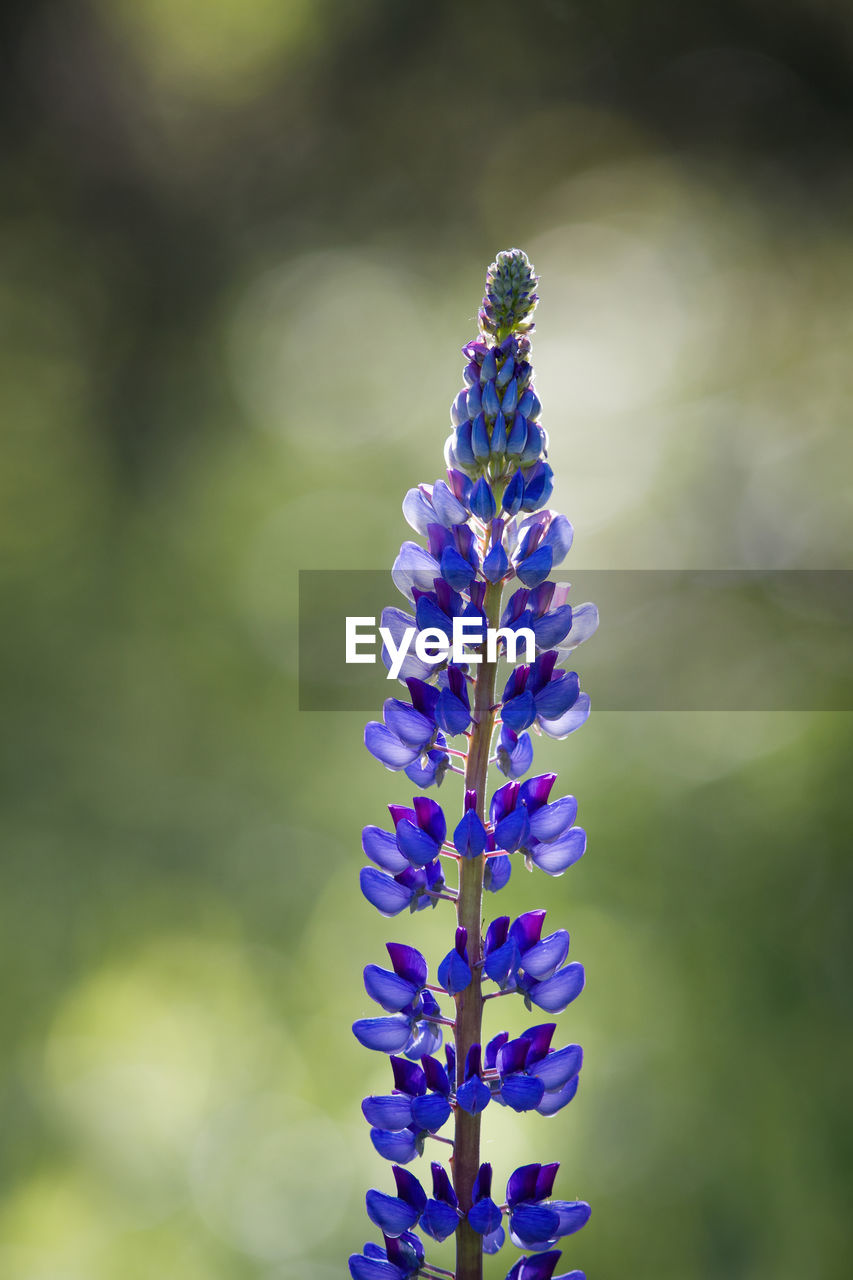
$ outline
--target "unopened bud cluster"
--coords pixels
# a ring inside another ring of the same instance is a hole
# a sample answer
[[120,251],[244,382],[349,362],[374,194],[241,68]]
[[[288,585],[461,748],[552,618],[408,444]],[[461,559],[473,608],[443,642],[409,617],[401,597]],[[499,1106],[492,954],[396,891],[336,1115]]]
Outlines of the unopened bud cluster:
[[546,461],[548,438],[539,421],[541,405],[534,386],[529,331],[534,327],[529,319],[538,300],[533,288],[536,278],[525,255],[516,250],[500,255],[490,270],[489,284],[480,315],[481,337],[468,343],[462,350],[468,361],[463,371],[464,385],[451,405],[452,432],[445,445],[446,465],[474,480],[485,476],[503,495],[503,509],[512,514],[535,511],[546,504],[553,490],[553,471]]

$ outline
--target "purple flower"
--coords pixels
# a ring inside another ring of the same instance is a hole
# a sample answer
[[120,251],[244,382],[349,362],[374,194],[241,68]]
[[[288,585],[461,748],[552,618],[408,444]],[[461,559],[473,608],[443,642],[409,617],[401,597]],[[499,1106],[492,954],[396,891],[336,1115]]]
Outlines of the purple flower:
[[[453,525],[450,529],[438,524],[431,524],[428,529],[428,543],[429,553],[437,563],[438,571],[434,576],[433,582],[440,577],[456,591],[463,591],[473,582],[479,568],[479,561],[476,550],[476,539],[473,531],[467,523]],[[425,587],[417,583],[419,589],[429,589],[433,585],[429,583]]]
[[[530,471],[526,473],[526,480],[522,508],[525,512],[534,512],[543,506],[550,498],[553,491],[553,471],[549,464],[540,459],[535,464]],[[544,439],[544,433],[532,423],[528,423],[528,443],[534,430],[538,432],[540,437]],[[527,446],[522,457],[522,463],[529,450]]]
[[560,726],[563,718],[573,707],[580,693],[577,673],[554,669],[558,655],[553,649],[539,655],[533,664],[516,667],[507,681],[502,698],[502,719],[516,734],[536,723],[550,736],[565,736],[552,733],[552,726]]
[[437,725],[451,736],[464,732],[471,723],[471,714],[466,675],[462,668],[453,664],[449,664],[445,673],[439,677],[439,687],[435,707],[435,717]]
[[504,521],[500,519],[494,519],[491,523],[491,543],[490,548],[483,560],[482,570],[485,578],[492,584],[500,582],[510,574],[510,561],[503,544]]
[[407,1280],[418,1273],[424,1261],[424,1248],[419,1238],[411,1232],[405,1231],[397,1238],[384,1236],[385,1248],[381,1247],[370,1242],[365,1245],[363,1254],[351,1255],[348,1261],[352,1280]]
[[471,492],[470,501],[472,513],[484,524],[490,522],[496,514],[497,508],[493,492],[485,478],[481,476],[474,485]]
[[491,892],[499,892],[508,882],[511,876],[511,859],[503,853],[489,856],[485,864],[483,884],[485,890]]
[[368,1216],[382,1231],[384,1236],[393,1238],[398,1237],[416,1225],[427,1202],[427,1197],[418,1179],[406,1169],[393,1165],[392,1169],[397,1189],[397,1196],[391,1196],[374,1188],[367,1192],[366,1201]]
[[440,806],[431,797],[413,797],[413,809],[390,804],[389,808],[395,827],[395,842],[398,850],[411,866],[423,867],[438,857],[447,833],[446,819]]
[[497,750],[497,766],[504,775],[512,779],[520,778],[529,770],[533,761],[533,746],[529,735],[525,732],[518,734],[505,723],[501,727]]
[[441,1012],[431,992],[425,989],[427,969],[423,956],[415,948],[390,942],[387,947],[393,966],[392,972],[370,964],[363,970],[366,992],[392,1016],[357,1020],[353,1025],[354,1035],[364,1047],[387,1053],[403,1053],[411,1059],[418,1059],[431,1054],[441,1045],[442,1035],[439,1023]]
[[495,1100],[517,1111],[535,1110],[544,1115],[552,1115],[567,1105],[575,1095],[583,1056],[581,1046],[574,1044],[559,1050],[549,1049],[556,1024],[550,1023],[531,1028],[514,1040],[510,1040],[506,1032],[498,1033],[486,1047],[484,1061],[487,1070],[498,1072],[499,1088],[494,1094]]
[[483,628],[487,624],[482,605],[485,583],[472,581],[468,587],[468,601],[443,578],[437,578],[431,590],[415,589],[413,593],[416,611],[415,622],[419,631],[433,629],[442,634],[448,641],[452,640],[454,618],[468,618],[480,623]]
[[[518,576],[526,588],[534,588],[544,581],[551,569],[562,563],[571,546],[573,538],[573,530],[568,518],[545,509],[537,515],[529,515],[518,527],[518,543],[513,556],[513,562]],[[526,486],[525,497],[530,487]]]
[[[463,384],[451,405],[451,433],[445,445],[446,478],[408,490],[402,511],[420,541],[404,541],[391,572],[409,607],[383,611],[383,659],[389,673],[406,686],[364,730],[367,749],[391,772],[404,772],[418,791],[410,806],[389,804],[393,829],[365,826],[361,844],[369,863],[360,872],[362,894],[386,917],[448,902],[456,906],[455,934],[430,986],[425,955],[403,942],[387,944],[391,968],[369,963],[364,970],[365,989],[382,1013],[352,1024],[361,1045],[390,1055],[394,1089],[361,1102],[376,1152],[393,1163],[396,1195],[372,1187],[366,1198],[368,1214],[384,1238],[348,1260],[353,1280],[405,1280],[442,1273],[427,1261],[415,1228],[439,1243],[456,1233],[460,1221],[458,1280],[480,1273],[480,1253],[495,1253],[505,1243],[504,1210],[514,1244],[533,1253],[513,1264],[507,1280],[553,1280],[559,1253],[549,1247],[586,1223],[588,1204],[550,1199],[557,1165],[525,1165],[512,1173],[503,1210],[492,1197],[492,1165],[479,1162],[479,1116],[492,1099],[514,1111],[554,1115],[575,1096],[582,1062],[580,1045],[552,1048],[555,1023],[539,1024],[512,1038],[503,1030],[481,1049],[483,981],[496,984],[489,998],[517,992],[530,1008],[559,1013],[582,991],[584,967],[568,960],[569,934],[561,927],[543,937],[543,909],[491,921],[481,945],[482,891],[498,892],[510,879],[513,853],[552,876],[563,874],[586,850],[574,796],[551,799],[555,774],[526,777],[534,763],[530,729],[561,739],[584,723],[591,707],[576,674],[557,665],[598,626],[594,605],[569,605],[567,588],[548,579],[572,546],[572,528],[566,517],[547,509],[554,482],[530,358],[536,278],[525,254],[512,250],[498,255],[488,272],[477,338],[464,346]],[[455,1127],[453,1178],[440,1163],[432,1163],[432,1196],[406,1167],[452,1119]],[[499,696],[494,648],[475,637],[462,664],[449,660],[463,620],[476,635],[500,620],[504,656],[515,666]],[[465,777],[461,812],[451,816],[423,792],[451,772]],[[494,792],[485,821],[489,766],[495,764],[508,781]],[[516,667],[515,654],[533,635],[535,660]],[[446,1068],[435,1058],[446,1026],[453,1036],[445,1048]],[[444,1016],[434,996],[443,992],[452,1000],[453,1017]],[[502,592],[513,578],[518,580],[508,602]],[[443,871],[456,863],[451,886]],[[557,1280],[585,1280],[581,1272]]]
[[421,1230],[437,1241],[443,1241],[456,1231],[460,1217],[457,1197],[446,1171],[440,1164],[433,1162],[431,1168],[433,1183],[433,1196],[429,1199],[420,1219]]
[[403,512],[407,521],[416,532],[425,537],[430,524],[439,524],[449,529],[455,524],[465,523],[468,515],[468,508],[456,495],[452,488],[445,481],[438,479],[433,486],[421,485],[408,491],[403,502]]
[[555,648],[569,637],[573,621],[572,607],[567,603],[569,584],[556,584],[546,580],[532,590],[522,587],[511,596],[501,618],[501,627],[515,629],[528,628],[533,631],[539,651]]
[[597,606],[589,601],[573,607],[571,628],[563,640],[555,643],[562,658],[567,657],[569,653],[595,633],[599,624],[599,616]]
[[446,886],[440,864],[437,859],[421,868],[415,868],[407,865],[398,873],[392,874],[374,867],[363,867],[360,873],[360,888],[365,898],[384,916],[392,918],[408,907],[411,912],[419,911],[429,906],[434,908],[439,902],[438,896]]
[[386,946],[394,968],[391,972],[372,963],[364,968],[364,982],[367,993],[387,1011],[398,1012],[413,1005],[426,985],[427,975],[427,964],[421,953],[415,947],[390,942]]
[[481,1072],[481,1048],[479,1044],[474,1044],[469,1049],[466,1058],[463,1084],[458,1087],[456,1094],[457,1107],[472,1115],[479,1114],[488,1104],[491,1099],[491,1091],[489,1085],[483,1080]]
[[492,1164],[485,1163],[480,1166],[472,1191],[472,1206],[468,1213],[469,1224],[475,1231],[489,1241],[490,1246],[484,1250],[489,1253],[495,1253],[501,1248],[505,1237],[501,1221],[501,1210],[495,1203],[491,1196],[492,1174]]
[[507,463],[530,472],[540,462],[546,446],[544,434],[534,421],[542,410],[532,384],[529,331],[534,327],[529,318],[537,302],[530,263],[519,250],[498,257],[490,270],[492,280],[504,282],[488,287],[479,316],[482,339],[468,343],[462,350],[468,361],[463,373],[464,384],[451,405],[450,417],[453,430],[444,449],[448,466],[475,475],[489,466],[499,470]]
[[465,858],[479,857],[486,850],[488,843],[488,836],[485,826],[475,811],[476,793],[468,790],[465,795],[465,811],[462,818],[455,829],[453,838],[454,846],[459,854]]
[[405,770],[412,780],[421,785],[440,784],[450,763],[445,747],[445,739],[439,731],[436,713],[441,697],[440,691],[414,675],[405,679],[411,702],[396,698],[387,699],[383,707],[383,723],[369,722],[365,728],[364,741],[368,751],[390,771]]
[[363,1114],[372,1127],[370,1136],[375,1148],[384,1158],[404,1164],[423,1152],[424,1138],[439,1131],[451,1115],[451,1085],[446,1071],[438,1060],[428,1055],[421,1059],[420,1065],[393,1055],[391,1059],[395,1088],[389,1095],[372,1095],[362,1101]]
[[506,1280],[586,1280],[585,1274],[581,1270],[576,1270],[554,1277],[554,1269],[561,1255],[560,1251],[550,1251],[519,1258],[507,1275]]
[[456,929],[455,946],[445,957],[439,965],[437,973],[439,983],[449,995],[454,996],[468,987],[472,980],[472,972],[469,964],[467,948],[467,930],[462,927]]
[[560,875],[583,856],[586,846],[586,832],[573,824],[578,810],[575,797],[568,796],[552,803],[547,803],[556,775],[546,774],[529,779],[521,784],[511,781],[496,791],[492,797],[490,813],[494,829],[495,846],[510,853],[521,850],[531,863],[553,876]]
[[530,1164],[516,1169],[508,1181],[506,1197],[508,1207],[510,1236],[514,1244],[521,1248],[538,1248],[550,1246],[563,1236],[574,1233],[582,1228],[590,1218],[590,1207],[586,1202],[549,1200],[559,1164]]
[[435,582],[441,576],[440,567],[435,557],[417,543],[407,540],[402,545],[392,568],[392,578],[395,585],[402,595],[410,599],[414,599],[414,590],[430,591]]
[[509,917],[503,916],[493,921],[487,930],[484,947],[484,972],[504,991],[517,990],[523,994],[527,1008],[535,1005],[550,1013],[562,1012],[582,991],[585,980],[584,967],[578,963],[564,964],[569,948],[569,934],[561,928],[541,940],[541,929],[546,914],[544,910],[525,912],[510,924]]
[[[418,631],[416,619],[410,614],[396,607],[386,607],[381,614],[381,627],[390,634],[395,649],[398,653],[402,645],[404,649],[407,639],[411,641]],[[428,679],[440,668],[440,664],[433,665],[418,658],[413,644],[409,644],[401,663],[399,671],[399,679],[406,680],[410,677],[415,677],[423,681]],[[383,643],[381,658],[388,672],[392,667],[392,656],[387,645]]]

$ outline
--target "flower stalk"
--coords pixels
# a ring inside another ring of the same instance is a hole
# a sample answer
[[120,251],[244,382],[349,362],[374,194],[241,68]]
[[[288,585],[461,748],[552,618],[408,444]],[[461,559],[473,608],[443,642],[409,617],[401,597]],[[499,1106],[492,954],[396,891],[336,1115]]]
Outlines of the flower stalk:
[[[391,1163],[396,1195],[373,1187],[367,1194],[367,1213],[384,1238],[348,1260],[353,1280],[483,1279],[483,1255],[499,1252],[507,1240],[530,1253],[512,1264],[506,1280],[584,1280],[581,1271],[554,1277],[558,1240],[582,1228],[591,1213],[586,1203],[551,1198],[558,1164],[526,1164],[509,1174],[505,1199],[492,1196],[493,1169],[479,1157],[482,1113],[492,1101],[521,1113],[555,1114],[574,1099],[582,1061],[580,1045],[551,1048],[556,1023],[539,1023],[512,1040],[504,1030],[487,1038],[483,1026],[486,1002],[515,994],[548,1015],[562,1012],[584,988],[584,966],[567,960],[570,936],[561,928],[543,937],[544,909],[495,918],[484,928],[484,898],[507,885],[515,855],[551,876],[561,875],[585,853],[586,841],[573,796],[550,801],[555,774],[527,777],[534,759],[529,729],[564,739],[586,721],[590,707],[576,674],[557,665],[597,627],[594,605],[569,606],[566,589],[547,579],[572,545],[572,528],[566,518],[544,508],[554,486],[529,357],[536,278],[526,255],[514,249],[498,256],[488,270],[478,338],[465,346],[464,386],[450,408],[453,429],[445,447],[447,479],[408,491],[403,514],[427,545],[405,542],[392,570],[395,583],[414,611],[386,609],[382,621],[395,646],[416,632],[448,643],[431,663],[410,652],[389,671],[403,682],[407,696],[387,699],[381,721],[366,726],[365,743],[374,758],[424,791],[454,773],[463,777],[462,814],[451,833],[443,807],[426,795],[414,795],[411,807],[389,804],[394,831],[366,826],[361,843],[370,864],[362,869],[360,883],[365,898],[388,918],[450,901],[456,908],[456,936],[430,982],[427,961],[413,945],[387,943],[392,969],[367,965],[364,986],[384,1015],[357,1020],[352,1029],[362,1045],[391,1055],[393,1090],[362,1101],[374,1148]],[[432,1196],[406,1165],[421,1157],[428,1137],[452,1148],[448,1167],[432,1162]],[[499,694],[499,653],[484,640],[497,634],[511,664],[522,635],[533,645],[536,657],[514,668]],[[434,1266],[416,1229],[437,1242],[456,1235],[455,1271]],[[462,663],[451,640],[462,621],[481,633]],[[491,766],[508,779],[488,796]],[[442,859],[457,870],[457,886],[447,885]],[[453,1116],[454,1140],[439,1133]],[[445,1027],[451,1036],[438,1058]],[[461,734],[464,749],[447,746]]]
[[[456,996],[456,1041],[457,1087],[465,1082],[461,1077],[470,1047],[482,1044],[482,1022],[484,1002],[480,972],[482,964],[481,935],[485,854],[463,860],[461,864],[457,917],[459,927],[466,929],[469,941],[469,961],[473,970],[473,979],[467,988]],[[465,791],[474,796],[474,811],[483,823],[486,817],[486,785],[494,726],[497,664],[488,662],[483,653],[475,681],[473,720],[465,777]],[[480,1165],[480,1139],[481,1117],[457,1108],[455,1120],[454,1184],[462,1213],[471,1210],[473,1189]],[[459,1280],[483,1280],[483,1238],[464,1219],[457,1230],[457,1256],[456,1275]],[[496,626],[500,608],[501,587],[491,583],[485,593],[484,609],[489,626]]]

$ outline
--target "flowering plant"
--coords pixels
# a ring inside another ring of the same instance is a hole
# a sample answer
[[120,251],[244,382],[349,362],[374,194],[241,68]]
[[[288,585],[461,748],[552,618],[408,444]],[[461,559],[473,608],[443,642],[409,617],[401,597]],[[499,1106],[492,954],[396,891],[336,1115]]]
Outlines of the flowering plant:
[[[580,1045],[551,1048],[556,1023],[541,1022],[511,1040],[506,1030],[483,1039],[485,1001],[518,993],[527,1009],[560,1014],[584,987],[584,966],[568,959],[569,935],[563,928],[543,935],[545,910],[495,918],[483,929],[484,893],[498,893],[510,879],[513,857],[556,877],[584,855],[586,841],[573,796],[550,799],[556,774],[527,777],[534,759],[530,731],[563,739],[585,722],[591,708],[575,674],[559,664],[598,626],[595,605],[570,606],[567,589],[548,580],[571,546],[573,531],[568,519],[545,508],[554,486],[530,357],[537,279],[525,254],[515,249],[500,254],[488,270],[477,338],[465,346],[464,386],[451,407],[452,430],[445,447],[446,479],[411,489],[402,504],[406,519],[427,544],[405,541],[391,572],[409,610],[386,608],[381,620],[396,649],[394,668],[408,695],[386,700],[381,721],[367,724],[364,744],[390,771],[402,771],[419,792],[441,784],[450,772],[464,777],[462,811],[451,832],[442,806],[425,794],[415,794],[411,807],[390,804],[391,830],[369,825],[363,831],[362,893],[387,918],[451,902],[456,912],[455,935],[430,984],[425,956],[406,942],[387,943],[390,969],[370,963],[364,971],[365,989],[383,1012],[353,1024],[360,1044],[391,1056],[390,1092],[364,1099],[362,1106],[375,1150],[392,1163],[394,1190],[368,1190],[367,1213],[384,1238],[348,1260],[353,1280],[406,1280],[411,1276],[482,1280],[484,1254],[496,1254],[509,1239],[527,1253],[511,1266],[506,1280],[551,1280],[560,1254],[552,1246],[584,1226],[591,1213],[587,1203],[552,1198],[558,1164],[525,1164],[509,1176],[504,1197],[493,1195],[492,1166],[480,1160],[481,1114],[492,1103],[551,1117],[575,1097],[582,1061]],[[450,1147],[450,1174],[440,1162],[431,1163],[431,1194],[406,1166],[422,1154],[428,1139]],[[416,1228],[436,1242],[456,1236],[456,1269],[451,1273],[429,1262]],[[520,639],[527,643],[529,661],[514,667],[498,695],[499,653],[514,663]],[[462,663],[451,644],[460,618],[475,642]],[[403,638],[415,634],[435,644],[436,660],[426,661],[424,645],[400,658]],[[489,766],[508,779],[487,797]],[[444,870],[456,864],[457,884],[448,884]],[[584,1280],[574,1270],[555,1280]],[[453,1118],[453,1139],[442,1132]]]

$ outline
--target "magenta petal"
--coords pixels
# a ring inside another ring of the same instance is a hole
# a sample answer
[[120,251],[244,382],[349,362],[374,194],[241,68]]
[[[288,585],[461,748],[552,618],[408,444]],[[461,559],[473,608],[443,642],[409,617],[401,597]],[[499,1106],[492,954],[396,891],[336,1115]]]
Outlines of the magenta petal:
[[422,954],[415,948],[406,944],[396,943],[387,943],[386,946],[395,974],[418,989],[426,984],[428,974],[427,963]]

